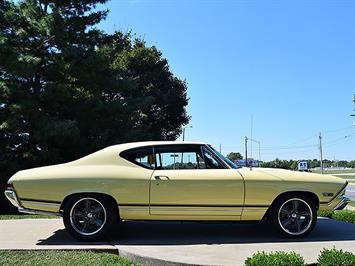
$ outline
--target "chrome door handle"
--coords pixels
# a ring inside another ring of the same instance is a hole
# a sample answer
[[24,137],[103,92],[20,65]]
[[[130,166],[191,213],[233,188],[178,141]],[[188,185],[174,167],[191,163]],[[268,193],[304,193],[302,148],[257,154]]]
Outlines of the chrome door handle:
[[153,177],[157,180],[162,180],[163,179],[170,180],[168,176],[167,176],[162,175],[158,176]]

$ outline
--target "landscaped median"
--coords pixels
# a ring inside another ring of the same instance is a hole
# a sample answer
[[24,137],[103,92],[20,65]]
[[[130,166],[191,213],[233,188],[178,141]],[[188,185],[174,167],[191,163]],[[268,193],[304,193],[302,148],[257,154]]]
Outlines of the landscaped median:
[[355,224],[355,211],[344,209],[346,210],[334,211],[318,211],[318,216],[323,217],[329,218],[337,220],[346,222],[353,223]]
[[[303,257],[298,254],[294,252],[275,252],[271,253],[259,252],[248,258],[245,262],[245,266],[302,266],[306,265]],[[355,254],[333,248],[334,249],[324,249],[318,257],[317,264],[319,266],[355,266]]]

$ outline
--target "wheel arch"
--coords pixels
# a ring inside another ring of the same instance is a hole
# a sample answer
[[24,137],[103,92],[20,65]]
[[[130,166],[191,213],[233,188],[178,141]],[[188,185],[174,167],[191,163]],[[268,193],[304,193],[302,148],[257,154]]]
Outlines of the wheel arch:
[[108,194],[99,192],[76,192],[78,193],[73,193],[66,196],[62,202],[60,207],[60,211],[63,212],[65,206],[70,198],[78,196],[86,197],[91,196],[99,196],[104,197],[111,201],[116,207],[117,205],[117,212],[119,216],[119,211],[118,204],[117,200],[112,196]]
[[313,192],[307,191],[299,191],[295,190],[297,191],[289,191],[281,193],[274,199],[264,215],[263,219],[267,218],[270,212],[275,205],[279,200],[283,198],[296,196],[300,196],[300,195],[309,197],[315,204],[316,208],[317,211],[319,208],[320,201],[318,196]]

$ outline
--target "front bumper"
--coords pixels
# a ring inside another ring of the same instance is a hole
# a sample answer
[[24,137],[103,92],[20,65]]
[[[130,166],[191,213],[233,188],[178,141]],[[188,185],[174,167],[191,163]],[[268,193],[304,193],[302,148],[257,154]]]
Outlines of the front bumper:
[[62,216],[62,214],[58,212],[50,212],[38,210],[34,210],[25,208],[22,207],[15,191],[13,190],[5,190],[4,195],[5,193],[6,198],[10,201],[12,205],[16,207],[20,213],[34,214],[43,215],[47,215]]
[[335,207],[334,210],[341,210],[345,208],[350,201],[350,199],[344,196],[343,197],[342,195],[341,200]]

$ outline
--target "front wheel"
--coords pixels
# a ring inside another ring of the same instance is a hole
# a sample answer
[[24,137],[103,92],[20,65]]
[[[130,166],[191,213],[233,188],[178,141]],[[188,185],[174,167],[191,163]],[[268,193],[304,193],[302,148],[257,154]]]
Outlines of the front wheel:
[[64,224],[70,235],[79,240],[90,241],[96,240],[105,236],[118,219],[117,210],[117,206],[114,206],[113,202],[105,197],[98,195],[92,196],[75,196],[69,199],[64,209],[63,218]]
[[294,238],[300,238],[305,236],[311,232],[316,224],[317,218],[316,206],[315,206],[314,202],[307,197],[300,195],[296,196],[284,197],[277,201],[273,208],[271,212],[271,221],[274,227],[282,234],[287,237]]

